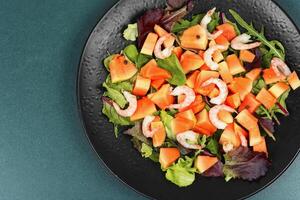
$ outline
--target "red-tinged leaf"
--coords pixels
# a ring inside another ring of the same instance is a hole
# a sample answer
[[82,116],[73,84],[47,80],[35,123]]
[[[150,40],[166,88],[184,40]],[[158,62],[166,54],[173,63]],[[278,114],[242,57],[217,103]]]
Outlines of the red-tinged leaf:
[[223,170],[223,164],[219,159],[219,161],[203,173],[202,174],[203,176],[208,177],[222,177],[224,175]]

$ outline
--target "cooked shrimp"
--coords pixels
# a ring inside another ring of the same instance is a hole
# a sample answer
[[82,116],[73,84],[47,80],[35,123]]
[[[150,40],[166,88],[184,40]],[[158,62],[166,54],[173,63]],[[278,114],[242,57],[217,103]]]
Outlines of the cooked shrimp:
[[183,102],[179,104],[173,104],[169,106],[169,108],[178,109],[184,108],[188,106],[194,102],[195,98],[195,92],[190,87],[186,86],[177,86],[171,93],[171,95],[176,96],[178,96],[184,94],[185,96],[185,98]]
[[250,43],[248,43],[253,41],[249,39],[252,37],[251,36],[245,33],[242,34],[234,38],[231,42],[231,47],[236,50],[243,50],[252,49],[260,46],[261,44],[261,42],[256,42]]
[[292,73],[291,72],[289,68],[285,62],[280,59],[276,57],[274,57],[271,61],[271,67],[278,77],[279,76],[288,76]]
[[156,129],[152,130],[150,129],[151,121],[152,123],[155,118],[155,116],[149,115],[145,117],[142,124],[142,131],[144,136],[148,138],[151,137],[151,139],[156,131]]
[[126,100],[128,101],[129,105],[126,109],[122,110],[117,103],[113,102],[113,106],[118,114],[124,117],[131,117],[129,116],[133,115],[137,108],[137,100],[136,96],[133,95],[126,91],[124,91],[123,94]]
[[154,51],[155,56],[160,59],[163,59],[169,57],[172,53],[172,49],[173,51],[174,46],[169,47],[164,49],[164,50],[161,49],[162,45],[166,39],[167,40],[171,35],[172,34],[167,34],[162,36],[161,36],[156,43]]
[[210,99],[210,101],[212,104],[216,104],[218,105],[222,104],[226,100],[228,93],[228,89],[226,83],[222,80],[218,78],[210,78],[210,79],[206,81],[201,85],[204,86],[204,87],[209,85],[210,84],[214,84],[218,87],[219,91],[219,95],[216,97]]
[[221,110],[224,110],[233,113],[231,112],[235,112],[236,111],[232,108],[228,106],[224,105],[217,105],[213,107],[209,110],[209,118],[211,122],[216,128],[221,129],[225,129],[227,125],[227,124],[219,119],[218,114]]
[[226,50],[227,48],[226,46],[218,45],[214,45],[210,47],[204,52],[204,60],[207,66],[212,70],[217,70],[218,68],[218,63],[214,62],[212,58],[212,54],[213,55],[215,51],[220,50]]
[[241,144],[242,146],[247,147],[248,146],[248,142],[246,138],[242,133],[238,132],[239,140],[240,138]]
[[212,34],[208,31],[207,26],[211,21],[212,20],[212,16],[214,13],[216,9],[216,7],[214,7],[214,8],[208,11],[206,15],[205,15],[201,21],[200,25],[206,30],[207,34],[209,40],[211,40],[215,39],[220,36],[223,32],[222,30],[217,31],[216,33]]
[[177,141],[184,147],[188,149],[200,149],[202,148],[198,143],[199,134],[196,133],[192,131],[184,131],[186,132],[178,133],[176,136]]
[[223,149],[225,153],[227,153],[232,150],[233,150],[234,147],[232,143],[226,143],[224,144],[223,145]]

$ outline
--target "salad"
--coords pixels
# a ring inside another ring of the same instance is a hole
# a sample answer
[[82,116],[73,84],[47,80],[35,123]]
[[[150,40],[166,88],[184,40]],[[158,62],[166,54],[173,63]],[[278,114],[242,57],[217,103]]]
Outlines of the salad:
[[300,86],[300,82],[296,72],[291,72],[285,61],[285,49],[279,41],[267,39],[264,35],[264,30],[257,31],[253,25],[244,21],[238,13],[233,10],[229,10],[231,21],[222,13],[213,8],[206,13],[200,13],[187,19],[183,19],[193,8],[193,2],[184,0],[168,0],[166,9],[157,8],[146,11],[134,24],[128,24],[123,34],[124,38],[132,43],[118,53],[109,55],[104,61],[104,65],[109,73],[103,85],[105,91],[102,98],[103,104],[102,112],[114,126],[114,130],[117,138],[120,131],[130,136],[134,147],[139,151],[144,158],[157,162],[163,172],[166,179],[179,186],[183,187],[193,184],[197,174],[208,177],[223,177],[227,181],[234,179],[240,179],[250,181],[256,180],[266,174],[270,165],[267,142],[275,142],[274,124],[280,125],[278,115],[289,116],[285,101],[291,91],[296,89]]

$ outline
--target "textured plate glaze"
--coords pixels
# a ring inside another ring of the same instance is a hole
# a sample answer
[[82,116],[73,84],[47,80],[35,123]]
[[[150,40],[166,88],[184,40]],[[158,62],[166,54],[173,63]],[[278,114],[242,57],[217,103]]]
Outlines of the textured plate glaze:
[[[122,38],[122,31],[127,24],[136,20],[139,15],[146,9],[163,6],[164,0],[121,0],[105,15],[92,32],[84,50],[78,72],[78,102],[80,112],[87,135],[96,152],[112,172],[124,182],[137,191],[149,197],[157,199],[192,199],[198,196],[201,198],[230,200],[248,197],[270,184],[287,168],[297,155],[300,144],[300,112],[300,89],[292,93],[287,101],[291,116],[281,119],[282,125],[276,128],[276,134],[277,142],[268,141],[270,157],[273,163],[266,176],[255,182],[248,182],[236,180],[227,183],[221,178],[205,178],[197,175],[195,183],[188,188],[180,188],[172,184],[165,179],[159,165],[141,157],[139,153],[133,148],[129,137],[121,134],[117,140],[113,132],[113,127],[101,112],[102,105],[100,99],[103,92],[100,86],[108,74],[102,64],[102,60],[107,56],[107,52],[116,53],[123,49],[127,43]],[[300,37],[297,28],[281,9],[270,0],[249,0],[245,1],[235,0],[228,1],[224,0],[198,0],[193,13],[204,12],[215,6],[227,14],[229,8],[236,9],[247,22],[253,21],[256,27],[265,26],[266,37],[280,40],[287,49],[287,61],[292,70],[299,70],[300,62],[299,52],[300,48]]]

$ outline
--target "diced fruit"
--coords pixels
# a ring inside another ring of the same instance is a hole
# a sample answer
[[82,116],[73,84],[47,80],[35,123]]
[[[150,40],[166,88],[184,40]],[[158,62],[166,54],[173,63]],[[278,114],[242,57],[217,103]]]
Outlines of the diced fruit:
[[239,137],[235,132],[234,130],[234,126],[232,122],[230,125],[229,123],[222,133],[220,138],[219,143],[222,145],[227,144],[231,144],[235,147],[239,147],[241,143]]
[[165,169],[170,166],[180,157],[180,153],[178,149],[176,148],[160,148],[159,161],[163,169]]
[[253,62],[255,58],[255,54],[254,54],[248,50],[241,50],[240,53],[239,57],[241,61],[242,61],[246,62],[251,63]]
[[177,56],[178,60],[180,60],[181,56],[183,53],[183,49],[180,47],[175,47],[172,52]]
[[[140,75],[146,78],[148,78],[152,80],[168,79],[171,78],[171,74],[166,70],[159,67],[156,62],[155,59],[151,59],[146,65],[141,68]],[[125,74],[128,72],[124,72]]]
[[227,61],[222,61],[224,62],[219,63],[219,68],[218,68],[220,75],[225,83],[229,83],[233,81],[233,77],[229,70],[228,66],[226,62]]
[[215,86],[213,89],[208,95],[209,98],[214,98],[218,96],[219,94],[219,88],[218,90]]
[[221,35],[215,39],[216,44],[224,46],[229,47],[230,43],[226,37],[222,34],[223,35]]
[[[187,110],[192,109],[192,112],[193,110],[194,114],[196,114],[203,110],[205,106],[205,102],[203,100],[201,95],[197,95],[194,102],[188,106],[184,108],[179,109],[179,112],[183,112]],[[182,103],[185,97],[184,95],[180,95],[178,98],[178,103]]]
[[299,87],[300,87],[300,81],[296,72],[294,71],[293,73],[288,76],[287,80],[290,85],[294,91],[296,89]]
[[234,130],[237,135],[239,135],[239,133],[240,133],[246,137],[247,139],[249,134],[249,133],[236,123],[234,123]]
[[147,36],[145,41],[142,47],[141,52],[143,54],[152,56],[151,55],[153,54],[154,48],[158,39],[158,35],[154,33],[149,33]]
[[195,25],[185,30],[180,38],[181,44],[182,47],[187,48],[198,49],[205,50],[207,46],[208,42],[206,31],[203,27],[199,25]]
[[189,72],[200,68],[204,63],[203,59],[198,55],[190,51],[187,51],[183,53],[180,60],[181,65],[184,72],[186,75]]
[[262,88],[260,92],[257,94],[256,99],[261,103],[268,109],[272,108],[275,104],[276,102],[276,98],[269,92],[264,88]]
[[225,104],[235,109],[239,107],[241,103],[239,93],[234,93],[236,94],[229,95],[226,99]]
[[137,103],[137,108],[135,112],[130,118],[131,121],[140,120],[138,119],[143,119],[145,116],[150,115],[157,111],[155,106],[153,102],[149,99],[147,97],[143,97],[143,98],[138,100]]
[[229,112],[225,110],[220,110],[218,114],[218,118],[222,121],[228,124],[232,123],[233,122],[233,118],[230,112]]
[[150,99],[154,96],[155,93],[151,93],[147,95],[147,98]]
[[235,75],[246,71],[238,57],[234,54],[230,55],[229,54],[226,58],[226,60],[229,70],[232,75]]
[[241,104],[238,110],[240,113],[243,109],[247,109],[250,113],[254,113],[261,104],[252,93],[249,93],[245,98]]
[[262,137],[262,141],[260,143],[253,146],[253,151],[257,152],[261,152],[265,153],[268,158],[268,153],[266,144],[265,137]]
[[147,93],[150,87],[151,81],[150,79],[145,78],[141,76],[137,76],[137,77],[134,88],[132,92],[134,95],[141,96],[145,96]]
[[[154,27],[154,31],[159,35],[157,36],[161,37],[168,34],[168,32],[158,25],[155,25]],[[165,45],[163,46],[167,48],[173,46],[175,39],[175,37],[171,36],[169,37],[167,37],[169,38],[165,40],[163,44]]]
[[187,119],[194,122],[194,126],[196,124],[197,120],[192,109],[190,109],[183,112],[180,112],[175,115],[175,117],[179,117]]
[[151,125],[151,130],[155,130],[154,133],[153,137],[152,138],[153,145],[154,147],[158,147],[162,145],[164,143],[166,136],[166,134],[164,126],[162,122],[160,121],[156,121],[158,122],[152,122]]
[[151,98],[151,101],[155,103],[160,109],[164,109],[168,106],[174,103],[174,96],[170,95],[171,92],[170,91],[171,86],[169,84],[165,84],[156,92],[154,94]]
[[217,78],[219,77],[219,73],[215,71],[210,71],[202,70],[197,77],[196,82],[195,80],[195,85],[194,90],[200,94],[207,96],[213,89],[215,86],[212,84],[211,84],[207,86],[203,87],[202,84],[203,83],[207,80],[211,78]]
[[[221,51],[219,50],[215,51],[212,55],[213,61],[217,63],[218,63],[224,60],[224,57]],[[216,45],[216,42],[213,40],[211,40],[209,44],[209,47]]]
[[138,70],[137,69],[135,66],[135,65],[125,58],[125,56],[119,55],[117,55],[110,61],[109,66],[112,83],[115,83],[120,81],[124,81],[129,79],[136,74]]
[[214,134],[217,129],[215,126],[213,126],[209,119],[208,111],[205,109],[204,108],[201,112],[196,115],[197,121],[197,122],[194,128],[194,131],[210,136]]
[[256,125],[256,126],[249,130],[249,144],[250,146],[254,146],[262,142],[263,138],[260,133],[260,131],[258,125]]
[[242,100],[244,100],[245,96],[251,92],[253,85],[252,86],[252,81],[250,79],[241,77],[235,77],[232,82],[228,87],[233,93],[239,93],[241,101]]
[[253,81],[255,81],[260,75],[262,70],[260,69],[262,68],[257,68],[253,69],[245,75],[246,77]]
[[282,82],[279,82],[274,85],[268,90],[276,99],[280,97],[283,93],[289,89],[289,87],[286,83]]
[[229,41],[230,41],[237,36],[236,32],[233,25],[232,25],[228,23],[223,23],[225,24],[222,24],[216,27],[218,29],[216,30],[221,30],[223,31],[222,35]]
[[245,109],[241,111],[236,117],[237,122],[243,126],[245,128],[250,131],[250,130],[255,128],[257,126],[257,122],[258,122],[257,118],[250,113],[247,109]]
[[171,124],[171,128],[173,133],[176,134],[186,131],[193,129],[194,125],[194,122],[188,119],[187,119],[180,117],[176,117],[172,119]]
[[205,172],[207,170],[217,163],[218,161],[219,160],[215,157],[206,156],[202,155],[201,155],[197,156],[197,157],[195,161],[195,168],[201,173]]
[[204,59],[204,55],[205,51],[201,50],[199,50],[198,55],[203,59]]
[[285,78],[281,76],[277,76],[273,69],[272,68],[268,68],[268,69],[263,70],[263,78],[266,84],[270,84],[278,82],[284,79]]
[[156,80],[152,80],[151,82],[151,86],[157,90],[165,83],[165,80],[163,79],[158,79]]
[[187,78],[186,85],[191,88],[194,88],[195,82],[197,78],[198,74],[199,76],[200,71],[196,70],[197,71],[192,72],[192,74]]

